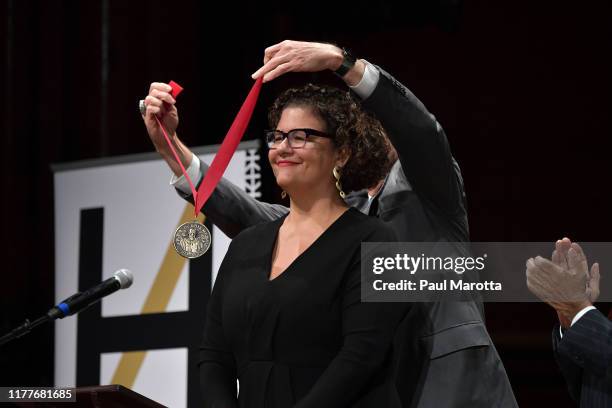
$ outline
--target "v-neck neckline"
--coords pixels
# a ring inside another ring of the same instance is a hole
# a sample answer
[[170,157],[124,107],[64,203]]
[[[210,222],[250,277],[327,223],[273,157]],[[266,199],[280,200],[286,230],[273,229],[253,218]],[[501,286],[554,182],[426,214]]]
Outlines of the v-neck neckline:
[[289,214],[285,214],[284,216],[277,220],[273,227],[273,238],[271,242],[271,245],[268,249],[268,260],[265,271],[265,278],[270,283],[274,282],[282,277],[294,267],[312,248],[319,244],[329,233],[332,230],[339,224],[341,220],[345,218],[346,214],[352,211],[357,211],[353,208],[349,207],[335,220],[302,252],[279,274],[275,278],[271,279],[270,278],[272,271],[273,256],[281,227],[284,221]]

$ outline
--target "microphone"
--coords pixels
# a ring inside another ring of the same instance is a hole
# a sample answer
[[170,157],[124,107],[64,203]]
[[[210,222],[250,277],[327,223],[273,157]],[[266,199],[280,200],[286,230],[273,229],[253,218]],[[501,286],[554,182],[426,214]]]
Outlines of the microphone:
[[91,288],[84,292],[79,292],[64,300],[56,306],[52,308],[45,314],[32,322],[28,319],[20,326],[0,338],[0,347],[12,340],[20,337],[28,333],[34,328],[46,322],[72,315],[82,310],[95,303],[104,297],[113,293],[120,289],[125,289],[130,287],[133,282],[133,275],[128,269],[121,269],[116,271],[112,277]]
[[133,282],[133,274],[127,269],[121,269],[116,271],[112,277],[91,288],[84,292],[79,292],[62,301],[56,306],[49,310],[47,314],[51,319],[63,318],[77,313],[100,300],[104,297],[109,295],[121,289],[129,288]]

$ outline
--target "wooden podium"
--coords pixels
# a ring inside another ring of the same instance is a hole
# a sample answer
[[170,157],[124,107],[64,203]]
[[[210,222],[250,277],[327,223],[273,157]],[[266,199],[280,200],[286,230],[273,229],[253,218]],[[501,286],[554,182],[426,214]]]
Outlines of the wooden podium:
[[26,403],[26,402],[15,404],[16,406],[37,408],[42,407],[97,408],[165,408],[165,406],[154,401],[146,397],[120,385],[107,385],[105,386],[79,387],[75,388],[76,402],[48,402]]

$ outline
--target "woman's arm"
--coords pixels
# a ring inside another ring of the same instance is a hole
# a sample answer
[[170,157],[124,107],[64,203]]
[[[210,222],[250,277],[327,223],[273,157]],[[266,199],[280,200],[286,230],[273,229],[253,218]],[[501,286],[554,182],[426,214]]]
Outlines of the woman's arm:
[[199,368],[201,392],[205,408],[238,408],[236,382],[237,374],[234,356],[229,344],[224,335],[222,320],[222,300],[227,272],[224,267],[225,261],[221,266],[212,294],[207,306],[207,315],[203,340],[201,344],[198,364]]

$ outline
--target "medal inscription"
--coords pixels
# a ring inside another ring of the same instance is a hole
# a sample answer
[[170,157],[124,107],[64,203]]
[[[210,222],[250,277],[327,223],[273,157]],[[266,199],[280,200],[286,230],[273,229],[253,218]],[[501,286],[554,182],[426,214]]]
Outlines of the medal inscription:
[[211,236],[210,232],[206,226],[197,222],[188,222],[179,226],[175,232],[173,241],[174,247],[178,254],[186,258],[196,258],[206,253],[210,246],[211,242]]

